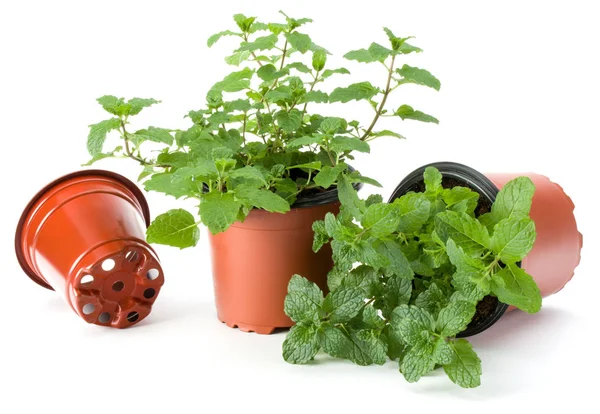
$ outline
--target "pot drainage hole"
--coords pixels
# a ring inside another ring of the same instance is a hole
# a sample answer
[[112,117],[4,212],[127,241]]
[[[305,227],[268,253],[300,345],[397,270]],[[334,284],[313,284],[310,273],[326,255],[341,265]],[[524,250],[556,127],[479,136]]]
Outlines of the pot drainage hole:
[[152,268],[147,272],[146,277],[150,280],[154,280],[158,278],[160,274],[158,270],[154,268]]
[[149,288],[145,290],[143,294],[146,299],[151,299],[156,294],[155,289],[151,288]]
[[127,315],[127,320],[132,323],[137,321],[139,318],[139,313],[135,311],[131,312]]
[[118,292],[120,292],[124,287],[124,282],[120,281],[116,281],[112,286],[113,291]]
[[107,259],[103,261],[101,266],[104,271],[108,271],[112,270],[115,266],[115,261],[112,259]]
[[109,312],[104,312],[100,314],[98,320],[101,323],[105,323],[109,322],[111,317]]
[[82,310],[85,315],[89,315],[94,312],[95,308],[94,304],[90,303],[88,303],[83,306]]

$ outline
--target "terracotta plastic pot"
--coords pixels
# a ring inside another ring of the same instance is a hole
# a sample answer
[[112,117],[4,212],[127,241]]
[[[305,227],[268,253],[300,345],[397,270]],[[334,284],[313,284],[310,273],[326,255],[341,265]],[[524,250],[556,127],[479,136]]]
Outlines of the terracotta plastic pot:
[[[447,162],[439,162],[420,167],[405,178],[394,191],[388,202],[390,202],[409,191],[424,191],[423,174],[426,167],[431,166],[436,167],[443,176],[443,184],[460,182],[481,194],[478,209],[487,211],[495,199],[498,192],[507,182],[519,176],[529,176],[536,186],[530,214],[536,225],[537,236],[533,249],[519,265],[532,276],[540,288],[542,296],[546,297],[561,290],[572,277],[579,262],[582,245],[582,235],[578,230],[573,211],[574,204],[559,185],[554,183],[547,177],[533,173],[489,173],[483,174],[469,167],[457,163]],[[469,326],[459,337],[468,337],[484,331],[494,324],[508,310],[513,310],[508,305],[498,302],[495,309],[487,318]]]
[[298,200],[287,214],[271,213],[261,210],[253,209],[243,223],[237,222],[224,232],[215,235],[209,234],[211,248],[215,296],[218,318],[229,327],[237,327],[243,331],[269,335],[277,328],[291,327],[294,323],[284,314],[284,302],[289,281],[294,274],[300,274],[318,285],[322,290],[327,291],[327,274],[333,266],[332,255],[329,245],[324,246],[317,254],[312,251],[313,235],[312,225],[314,221],[323,219],[328,212],[338,214],[340,205],[337,199],[337,190],[332,190],[307,198]]
[[145,241],[145,229],[150,220],[147,202],[139,189],[130,181],[115,173],[99,170],[90,170],[73,173],[60,178],[46,186],[32,199],[23,212],[16,231],[15,248],[20,265],[28,276],[41,286],[57,291],[79,316],[89,323],[119,328],[125,328],[140,322],[148,315],[164,281],[163,272],[155,252]]

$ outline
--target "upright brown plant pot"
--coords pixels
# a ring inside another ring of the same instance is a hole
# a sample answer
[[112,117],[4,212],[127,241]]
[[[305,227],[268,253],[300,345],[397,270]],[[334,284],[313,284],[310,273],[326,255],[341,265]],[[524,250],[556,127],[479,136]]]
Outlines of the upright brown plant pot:
[[57,291],[79,316],[89,323],[119,328],[125,328],[140,322],[148,315],[164,281],[163,272],[155,252],[145,241],[145,229],[150,220],[147,202],[139,189],[130,181],[115,173],[99,170],[88,170],[67,175],[51,183],[39,192],[26,207],[18,224],[15,239],[15,247],[18,260],[26,274],[39,285]]
[[314,221],[323,219],[328,212],[338,214],[340,205],[337,199],[337,190],[330,190],[309,198],[299,199],[287,214],[271,213],[261,210],[252,210],[243,223],[237,222],[224,232],[209,236],[212,254],[212,261],[215,295],[218,318],[229,327],[237,327],[243,331],[269,335],[277,328],[287,328],[294,324],[284,312],[284,302],[289,281],[294,274],[300,274],[315,283],[323,290],[327,292],[327,274],[333,266],[330,245],[324,246],[317,254],[312,251],[313,235],[312,225]]
[[[423,172],[429,166],[436,167],[443,176],[442,184],[451,183],[468,187],[480,194],[478,210],[482,208],[487,211],[494,201],[499,190],[509,181],[519,176],[526,176],[532,179],[536,187],[532,203],[530,215],[536,226],[537,237],[532,250],[519,265],[533,277],[540,289],[543,298],[559,291],[570,281],[579,262],[583,240],[581,234],[578,230],[574,214],[574,204],[559,185],[542,175],[531,173],[489,173],[483,174],[467,166],[451,162],[438,162],[421,167],[412,172],[397,186],[389,200],[390,202],[410,191],[424,191]],[[468,337],[486,330],[499,320],[506,311],[515,309],[498,301],[495,310],[486,318],[471,325],[457,336]]]

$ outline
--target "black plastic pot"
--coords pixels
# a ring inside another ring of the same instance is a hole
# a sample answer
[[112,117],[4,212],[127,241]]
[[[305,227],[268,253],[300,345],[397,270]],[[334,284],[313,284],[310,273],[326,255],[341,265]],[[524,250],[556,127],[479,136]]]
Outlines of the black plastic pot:
[[[484,212],[488,211],[495,200],[499,190],[494,183],[481,173],[467,166],[452,162],[437,162],[420,167],[409,174],[396,188],[387,202],[391,202],[410,191],[419,192],[424,191],[424,187],[423,174],[426,168],[431,166],[437,168],[442,175],[442,185],[449,188],[458,185],[466,186],[480,194],[479,204],[476,210]],[[484,331],[498,321],[507,310],[509,305],[502,303],[498,301],[495,310],[486,318],[476,323],[469,325],[467,329],[457,335],[457,337],[467,337],[475,335]]]

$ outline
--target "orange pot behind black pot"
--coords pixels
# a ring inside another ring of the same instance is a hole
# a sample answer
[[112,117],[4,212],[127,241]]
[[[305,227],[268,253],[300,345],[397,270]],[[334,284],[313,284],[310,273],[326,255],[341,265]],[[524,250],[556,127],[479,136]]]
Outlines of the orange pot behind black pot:
[[75,173],[59,178],[40,191],[26,207],[18,224],[15,240],[16,253],[20,264],[27,275],[41,286],[57,291],[81,318],[90,323],[119,328],[125,328],[137,323],[148,315],[164,281],[163,272],[155,252],[145,241],[145,229],[150,220],[147,202],[141,192],[132,182],[117,174],[100,170],[90,170]]

